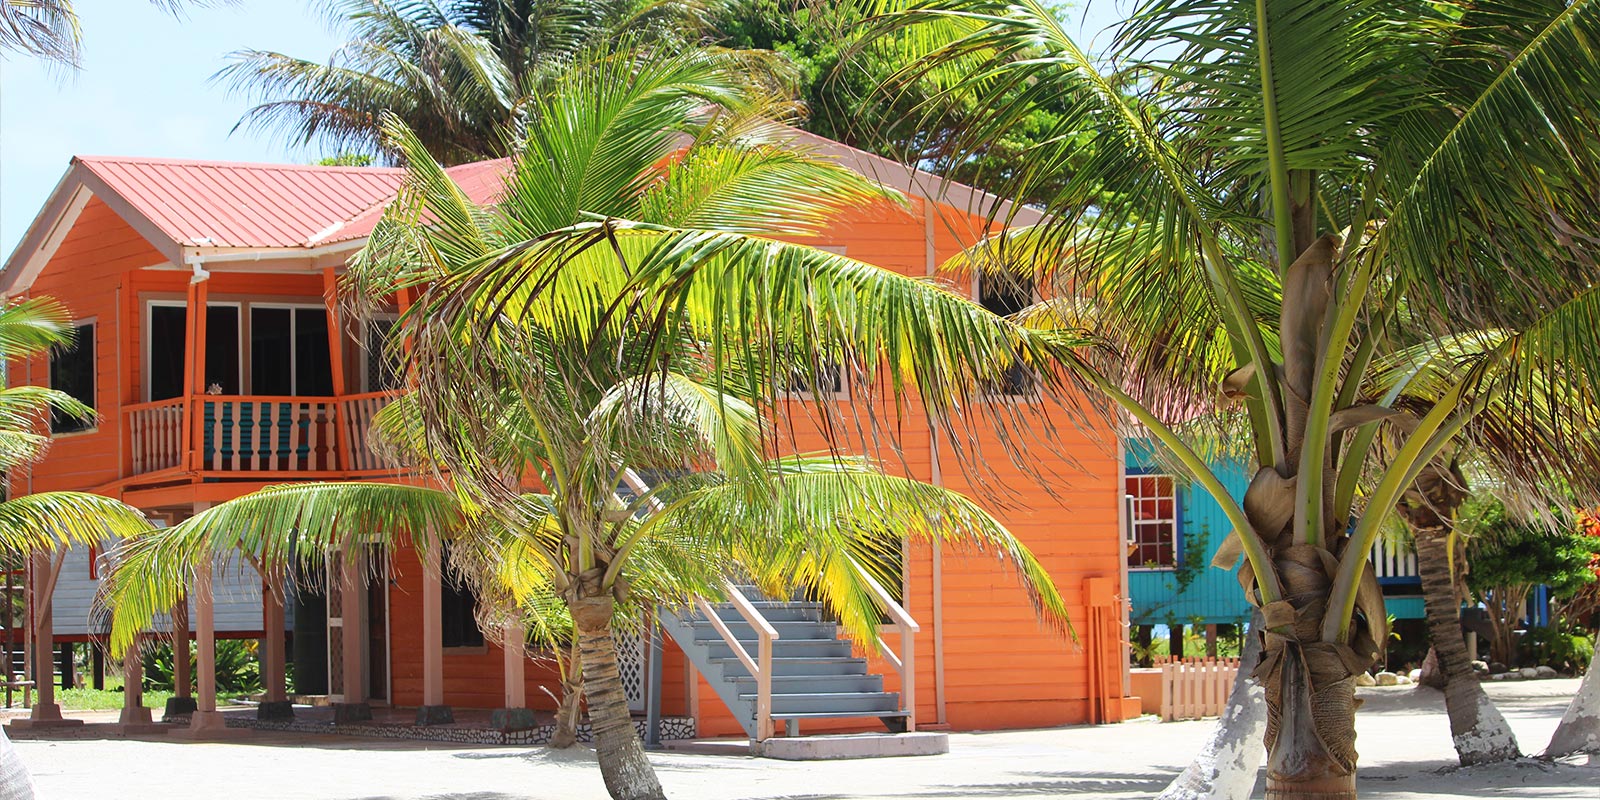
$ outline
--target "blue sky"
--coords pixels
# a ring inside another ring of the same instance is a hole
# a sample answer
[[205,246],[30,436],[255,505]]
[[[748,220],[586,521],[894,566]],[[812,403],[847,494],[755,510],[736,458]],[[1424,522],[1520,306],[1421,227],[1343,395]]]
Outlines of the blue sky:
[[[83,21],[84,53],[82,70],[74,74],[46,67],[35,60],[10,54],[0,64],[0,254],[9,255],[74,155],[124,155],[305,163],[321,154],[288,148],[261,134],[230,130],[250,104],[209,80],[231,51],[245,48],[270,49],[310,58],[326,58],[339,42],[308,0],[241,0],[234,6],[190,9],[181,21],[140,0],[76,0]],[[1084,9],[1071,12],[1091,36],[1116,18],[1111,0],[1094,0]]]

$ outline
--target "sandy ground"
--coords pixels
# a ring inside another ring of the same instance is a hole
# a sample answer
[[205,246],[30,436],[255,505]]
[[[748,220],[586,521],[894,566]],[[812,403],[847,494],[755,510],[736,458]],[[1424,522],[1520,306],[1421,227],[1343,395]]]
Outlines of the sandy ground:
[[[226,797],[241,800],[603,800],[606,796],[590,752],[556,756],[514,748],[462,748],[430,743],[253,734],[253,738],[226,743],[189,743],[149,740],[66,739],[17,742],[35,776],[42,800],[102,797],[195,800]],[[1160,723],[1147,718],[1119,725],[952,735],[948,756],[805,763],[780,762],[695,750],[653,753],[651,758],[670,796],[678,800],[837,800],[1078,797],[1152,797],[1186,763],[1212,722]],[[1600,757],[1581,757],[1554,764],[1532,760],[1474,769],[1456,769],[1440,693],[1409,686],[1361,690],[1366,703],[1358,722],[1362,758],[1361,797],[1391,800],[1440,800],[1483,797],[1600,798]],[[1525,749],[1541,750],[1577,685],[1576,679],[1486,685],[1512,723]]]

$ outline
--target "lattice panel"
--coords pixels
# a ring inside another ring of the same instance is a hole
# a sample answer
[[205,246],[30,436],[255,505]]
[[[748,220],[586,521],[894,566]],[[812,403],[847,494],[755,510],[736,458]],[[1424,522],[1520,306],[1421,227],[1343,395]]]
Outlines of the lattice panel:
[[647,674],[647,662],[645,654],[645,640],[640,635],[619,632],[614,635],[616,645],[619,671],[631,711],[643,713],[646,709],[645,701]]

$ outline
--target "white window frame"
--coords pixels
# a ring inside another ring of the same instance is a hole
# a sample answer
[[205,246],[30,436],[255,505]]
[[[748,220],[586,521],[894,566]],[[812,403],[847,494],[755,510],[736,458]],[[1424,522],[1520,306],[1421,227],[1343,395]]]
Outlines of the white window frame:
[[[187,300],[156,299],[152,298],[144,300],[141,327],[141,397],[144,402],[152,402],[150,370],[151,366],[153,309],[159,307],[188,309]],[[239,350],[237,382],[242,393],[245,389],[245,369],[248,362],[248,353],[245,343],[248,338],[245,304],[239,301],[217,300],[208,300],[206,306],[233,307],[238,311],[238,344]],[[178,397],[185,397],[192,393],[193,387],[184,387],[184,391]],[[188,350],[186,341],[183,349]]]
[[[1172,540],[1173,563],[1169,565],[1147,566],[1128,563],[1128,570],[1136,572],[1168,572],[1176,570],[1182,565],[1184,554],[1182,547],[1182,520],[1177,475],[1161,472],[1132,472],[1124,475],[1123,498],[1126,508],[1126,524],[1125,537],[1128,547],[1137,547],[1140,541],[1137,534],[1141,527],[1158,528],[1162,525],[1170,525]],[[1128,491],[1128,483],[1148,478],[1169,480],[1171,488],[1170,495],[1159,493],[1151,497],[1138,496]],[[1161,500],[1171,499],[1171,515],[1142,519],[1138,516],[1136,504],[1142,502],[1154,502],[1158,516]],[[1132,554],[1124,553],[1124,562]]]

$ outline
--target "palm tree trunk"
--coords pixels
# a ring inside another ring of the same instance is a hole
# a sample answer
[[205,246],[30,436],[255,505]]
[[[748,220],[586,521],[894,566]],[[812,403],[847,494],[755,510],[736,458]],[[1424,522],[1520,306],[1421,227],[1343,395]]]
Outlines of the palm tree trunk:
[[571,653],[563,659],[562,694],[558,703],[553,734],[547,746],[553,749],[564,749],[572,747],[577,743],[577,730],[582,692],[582,672],[578,647],[578,642],[574,641]]
[[664,792],[647,758],[641,741],[633,724],[618,666],[616,650],[611,628],[615,602],[610,596],[577,598],[569,603],[578,636],[583,683],[601,772],[609,794],[615,800],[665,800]]
[[[1472,667],[1459,620],[1460,597],[1449,562],[1449,527],[1413,528],[1429,635],[1445,680],[1444,693],[1454,747],[1463,766],[1513,759],[1521,756],[1516,738],[1505,719],[1485,694]],[[1454,516],[1438,508],[1442,520],[1448,521]]]
[[1262,688],[1250,676],[1251,671],[1261,657],[1262,619],[1258,611],[1253,617],[1238,672],[1227,704],[1210,737],[1186,769],[1158,796],[1157,800],[1229,800],[1250,797],[1264,753],[1262,742],[1266,726],[1266,712]]
[[2,729],[0,729],[0,800],[34,800],[35,792],[31,778],[19,754]]
[[1591,753],[1600,753],[1600,679],[1597,675],[1595,666],[1600,659],[1592,659],[1581,685],[1562,718],[1545,752],[1545,757],[1558,757],[1580,752]]

